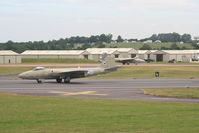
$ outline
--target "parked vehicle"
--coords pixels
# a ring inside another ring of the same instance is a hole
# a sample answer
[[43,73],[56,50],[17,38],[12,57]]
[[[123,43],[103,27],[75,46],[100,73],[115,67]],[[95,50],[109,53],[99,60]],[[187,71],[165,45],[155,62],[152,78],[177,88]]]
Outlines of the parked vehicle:
[[167,62],[169,63],[176,63],[176,60],[174,59],[172,59]]
[[145,59],[144,58],[145,62],[150,63],[150,62],[154,62],[154,60],[152,59]]

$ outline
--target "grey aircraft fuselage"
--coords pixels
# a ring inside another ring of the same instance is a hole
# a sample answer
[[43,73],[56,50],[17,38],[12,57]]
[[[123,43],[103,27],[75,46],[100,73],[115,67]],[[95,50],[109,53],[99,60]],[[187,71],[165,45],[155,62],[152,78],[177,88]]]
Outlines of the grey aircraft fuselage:
[[115,66],[115,62],[113,58],[111,57],[109,57],[105,54],[104,54],[99,67],[91,68],[51,68],[37,67],[32,70],[19,74],[19,78],[33,80],[37,80],[38,84],[42,82],[42,79],[57,79],[55,80],[59,83],[61,83],[63,79],[65,83],[69,83],[71,79],[78,78],[86,77],[90,76],[94,76],[99,74],[103,74],[117,70],[118,66]]
[[139,64],[137,63],[142,63],[146,62],[142,59],[135,57],[137,58],[119,58],[115,59],[115,61],[123,64],[123,65],[127,64],[128,66],[130,63]]
[[102,68],[104,67],[88,68],[52,68],[36,67],[35,69],[22,73],[18,75],[19,78],[33,80],[37,80],[38,84],[39,83],[43,82],[40,80],[45,79],[56,79],[58,83],[61,83],[63,78],[65,83],[69,83],[70,81],[70,79],[79,78],[87,77],[90,76],[94,76],[99,74],[103,74],[117,70],[118,67]]

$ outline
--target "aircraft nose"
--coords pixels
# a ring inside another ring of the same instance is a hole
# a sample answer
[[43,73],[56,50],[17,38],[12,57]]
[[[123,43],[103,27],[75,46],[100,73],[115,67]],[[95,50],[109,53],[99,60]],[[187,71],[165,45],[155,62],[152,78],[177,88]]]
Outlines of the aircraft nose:
[[24,73],[22,73],[18,75],[18,77],[24,79],[22,78],[26,78],[25,77]]

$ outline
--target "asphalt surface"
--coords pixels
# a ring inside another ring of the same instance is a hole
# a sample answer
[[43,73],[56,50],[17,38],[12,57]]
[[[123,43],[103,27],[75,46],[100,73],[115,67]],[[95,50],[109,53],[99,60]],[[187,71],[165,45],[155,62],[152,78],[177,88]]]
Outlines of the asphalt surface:
[[46,96],[69,97],[93,98],[108,99],[134,100],[151,101],[157,101],[180,102],[190,102],[199,103],[199,99],[188,99],[166,98],[147,95],[144,95],[141,89],[160,88],[199,88],[199,79],[76,79],[72,80],[70,84],[65,84],[63,83],[59,84],[54,81],[56,80],[45,80],[43,84],[38,84],[33,80],[18,80],[16,75],[12,75],[8,76],[0,76],[0,92],[6,93],[19,94],[27,95]]

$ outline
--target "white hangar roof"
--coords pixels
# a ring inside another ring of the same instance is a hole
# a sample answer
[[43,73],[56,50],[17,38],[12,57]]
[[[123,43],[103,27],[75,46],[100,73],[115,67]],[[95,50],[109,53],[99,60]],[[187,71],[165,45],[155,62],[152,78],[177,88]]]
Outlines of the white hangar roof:
[[160,50],[153,53],[156,54],[194,54],[198,53],[199,55],[199,50]]
[[150,54],[155,52],[159,50],[138,50],[138,54]]
[[108,48],[110,49],[114,49],[118,51],[119,52],[137,52],[135,49],[131,48]]
[[120,53],[116,50],[118,49],[112,48],[89,48],[85,50],[92,54],[103,54],[104,53],[111,54]]
[[138,54],[146,54],[148,51],[149,50],[138,50]]
[[28,50],[26,51],[25,51],[21,54],[24,55],[77,55],[86,54],[90,54],[86,51],[84,50]]
[[19,54],[13,51],[9,50],[0,50],[0,55],[19,55]]

